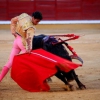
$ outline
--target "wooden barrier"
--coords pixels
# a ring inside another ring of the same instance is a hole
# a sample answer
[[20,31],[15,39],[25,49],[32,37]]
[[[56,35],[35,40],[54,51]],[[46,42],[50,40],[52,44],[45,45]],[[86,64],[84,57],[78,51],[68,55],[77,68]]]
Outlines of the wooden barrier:
[[100,0],[0,0],[0,20],[9,20],[13,17],[18,15],[24,12],[25,12],[31,15],[32,12],[37,11],[41,11],[43,15],[43,20],[99,20],[100,18]]

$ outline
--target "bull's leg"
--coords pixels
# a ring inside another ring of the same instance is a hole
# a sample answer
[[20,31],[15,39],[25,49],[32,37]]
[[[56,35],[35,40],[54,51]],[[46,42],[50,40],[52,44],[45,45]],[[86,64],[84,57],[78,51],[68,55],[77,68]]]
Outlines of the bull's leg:
[[76,82],[80,89],[86,89],[86,86],[82,83],[80,81],[78,77],[78,74],[77,76],[74,70],[72,70],[73,76]]
[[77,76],[74,70],[71,70],[71,71],[67,73],[65,72],[63,72],[63,74],[66,78],[68,82],[70,82],[74,80],[75,80],[77,84],[80,89],[86,89],[85,85],[81,83],[78,77],[78,74]]
[[[74,70],[69,71],[71,72],[65,73],[64,73],[68,81],[69,82],[73,80],[75,80],[77,84],[80,89],[86,89],[85,85],[81,83],[78,77],[78,74],[77,76]],[[66,56],[66,59],[70,61],[72,61],[71,57],[70,56]]]
[[63,72],[63,74],[66,78],[68,82],[70,82],[74,80],[73,74],[71,70],[70,72],[65,73],[67,72]]
[[62,88],[65,89],[67,91],[73,91],[74,89],[72,85],[70,84],[69,83],[64,76],[59,70],[55,75],[55,76],[65,83],[65,86]]

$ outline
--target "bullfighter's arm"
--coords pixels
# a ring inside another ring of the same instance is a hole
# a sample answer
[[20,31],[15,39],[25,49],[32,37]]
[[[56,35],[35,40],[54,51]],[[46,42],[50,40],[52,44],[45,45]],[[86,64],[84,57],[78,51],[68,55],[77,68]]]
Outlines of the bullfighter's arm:
[[30,27],[27,31],[26,44],[27,42],[26,46],[28,46],[26,48],[29,53],[32,48],[32,39],[34,35],[35,31],[35,29],[31,27],[31,29]]
[[18,17],[18,16],[11,19],[11,23],[10,28],[11,28],[11,32],[16,38],[16,26],[18,21]]

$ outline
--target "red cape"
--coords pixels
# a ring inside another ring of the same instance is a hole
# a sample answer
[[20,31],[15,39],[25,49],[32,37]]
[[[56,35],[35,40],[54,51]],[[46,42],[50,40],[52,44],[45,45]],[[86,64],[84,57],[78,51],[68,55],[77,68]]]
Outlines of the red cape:
[[14,81],[22,88],[25,90],[32,92],[45,91],[49,91],[50,89],[49,85],[47,84],[46,79],[52,76],[56,73],[58,68],[63,71],[68,72],[73,69],[77,68],[77,67],[81,66],[81,64],[77,64],[69,61],[57,56],[42,49],[39,49],[31,51],[31,53],[27,53],[15,56],[13,62],[11,72],[11,76]]

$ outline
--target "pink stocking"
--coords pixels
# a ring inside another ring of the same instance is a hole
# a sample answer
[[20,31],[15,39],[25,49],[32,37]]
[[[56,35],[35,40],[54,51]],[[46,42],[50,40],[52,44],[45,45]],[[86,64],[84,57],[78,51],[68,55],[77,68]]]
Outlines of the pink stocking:
[[11,53],[8,61],[3,68],[0,74],[0,83],[1,81],[7,73],[9,70],[11,68],[14,56],[20,53],[20,51],[24,53],[25,51],[26,53],[26,50],[22,43],[21,37],[17,35],[17,37],[15,39]]
[[9,70],[9,68],[5,66],[4,66],[0,75],[0,82],[1,82],[3,78],[7,73]]

